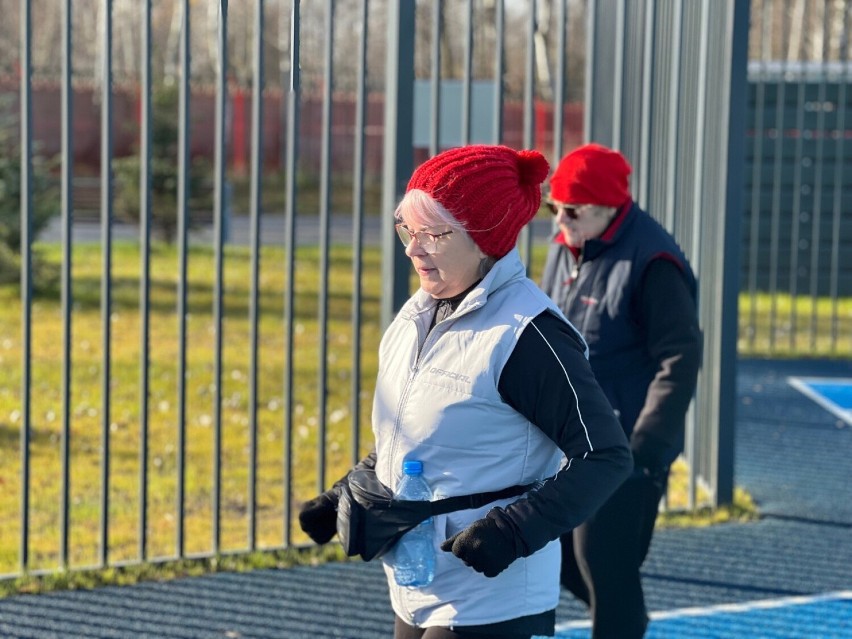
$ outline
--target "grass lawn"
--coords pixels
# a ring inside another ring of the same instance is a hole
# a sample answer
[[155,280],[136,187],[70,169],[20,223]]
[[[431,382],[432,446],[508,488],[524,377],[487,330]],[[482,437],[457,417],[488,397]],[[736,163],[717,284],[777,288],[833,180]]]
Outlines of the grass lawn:
[[[101,495],[101,444],[105,420],[102,390],[103,347],[100,302],[101,251],[98,245],[79,245],[74,248],[70,422],[70,566],[97,564]],[[112,333],[109,420],[109,562],[133,561],[138,555],[140,415],[140,379],[139,252],[134,244],[117,243],[113,249]],[[150,370],[148,460],[148,557],[170,557],[176,554],[179,333],[176,313],[178,257],[174,248],[157,246],[151,259]],[[50,286],[36,293],[32,311],[30,542],[30,568],[51,569],[59,563],[62,414],[62,320],[58,289]],[[185,540],[187,553],[206,553],[212,549],[214,406],[213,252],[193,247],[188,258],[187,317]],[[264,248],[260,262],[259,337],[257,399],[257,541],[260,548],[284,545],[286,327],[284,317],[286,265],[282,248]],[[248,548],[249,400],[249,338],[250,256],[245,248],[229,247],[225,254],[222,372],[221,551]],[[317,487],[319,378],[317,308],[319,284],[318,251],[306,247],[297,254],[293,363],[292,506],[315,494]],[[0,575],[18,569],[20,525],[21,335],[21,306],[17,285],[0,287],[0,519]],[[327,379],[327,482],[335,480],[351,465],[352,391],[351,251],[335,250],[329,276]],[[365,383],[357,403],[364,445],[370,442],[369,415],[378,341],[379,254],[365,255],[361,367]],[[62,259],[58,245],[37,246],[39,262],[55,265]],[[292,527],[293,541],[304,541],[297,526]]]
[[852,298],[819,298],[808,296],[772,295],[760,293],[755,295],[741,294],[739,304],[739,332],[738,349],[741,355],[787,358],[802,357],[852,358]]

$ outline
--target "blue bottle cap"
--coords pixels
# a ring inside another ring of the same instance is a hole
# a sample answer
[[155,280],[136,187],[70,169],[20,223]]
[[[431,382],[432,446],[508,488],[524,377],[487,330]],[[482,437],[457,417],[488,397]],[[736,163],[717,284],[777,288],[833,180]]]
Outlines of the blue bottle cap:
[[407,460],[403,462],[403,470],[404,474],[409,475],[418,475],[422,474],[423,469],[423,465],[421,461],[417,460]]

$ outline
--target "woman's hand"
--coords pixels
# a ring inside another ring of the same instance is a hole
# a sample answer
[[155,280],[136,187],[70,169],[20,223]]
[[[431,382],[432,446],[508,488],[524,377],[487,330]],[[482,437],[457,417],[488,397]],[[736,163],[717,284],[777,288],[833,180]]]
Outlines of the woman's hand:
[[518,556],[514,536],[506,527],[511,525],[504,521],[500,508],[494,508],[482,519],[475,521],[468,527],[442,543],[441,549],[452,553],[470,567],[488,577],[495,577],[509,566]]
[[328,543],[336,533],[337,518],[336,501],[326,492],[304,503],[300,509],[299,522],[302,529],[314,542],[321,545]]

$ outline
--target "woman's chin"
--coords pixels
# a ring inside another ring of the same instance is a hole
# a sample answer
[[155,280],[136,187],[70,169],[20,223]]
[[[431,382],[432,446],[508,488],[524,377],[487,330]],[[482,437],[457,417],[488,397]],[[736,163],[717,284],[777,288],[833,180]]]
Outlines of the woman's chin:
[[437,299],[448,297],[447,292],[447,288],[443,282],[437,281],[437,282],[433,279],[420,278],[420,283],[421,289],[433,297]]

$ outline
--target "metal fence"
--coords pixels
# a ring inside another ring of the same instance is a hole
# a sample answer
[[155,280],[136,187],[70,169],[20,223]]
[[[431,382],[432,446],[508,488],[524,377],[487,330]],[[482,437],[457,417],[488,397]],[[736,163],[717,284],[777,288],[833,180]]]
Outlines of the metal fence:
[[590,64],[594,81],[587,90],[587,137],[622,149],[633,162],[632,190],[638,202],[671,230],[687,254],[699,280],[699,315],[705,337],[704,362],[694,404],[688,420],[685,454],[693,470],[692,504],[700,481],[709,492],[711,503],[731,503],[733,496],[733,440],[739,248],[739,229],[741,216],[745,78],[749,5],[746,1],[720,3],[704,0],[699,2],[598,0],[592,4]]
[[[553,158],[580,141],[580,123],[564,120],[577,109],[566,103],[568,33],[583,31],[583,9],[559,1],[548,24],[533,7],[501,2],[293,2],[275,3],[276,23],[288,32],[281,118],[281,208],[268,210],[265,178],[267,48],[259,35],[268,28],[269,2],[252,2],[253,22],[248,213],[245,245],[228,244],[228,183],[235,168],[226,162],[233,137],[229,79],[229,2],[217,2],[214,115],[212,125],[212,230],[194,236],[189,208],[196,169],[193,152],[193,9],[189,0],[178,1],[173,85],[178,93],[173,166],[176,242],[166,246],[155,238],[162,173],[155,102],[154,2],[141,2],[138,96],[139,221],[133,236],[116,214],[115,133],[129,123],[116,118],[114,60],[118,0],[98,2],[100,55],[96,78],[100,125],[98,240],[86,243],[75,219],[75,104],[79,104],[75,71],[75,3],[62,4],[60,217],[58,245],[37,241],[33,204],[44,195],[34,190],[34,93],[47,79],[32,69],[33,34],[40,26],[28,1],[20,3],[21,259],[20,292],[5,299],[0,321],[4,364],[12,363],[0,399],[3,422],[0,573],[12,576],[291,547],[305,542],[291,515],[300,502],[321,490],[366,452],[369,408],[378,336],[390,313],[409,292],[409,271],[384,212],[392,208],[414,164],[440,147],[481,140],[544,147]],[[383,195],[377,211],[366,205],[368,137],[367,105],[378,93],[383,102]],[[341,124],[351,130],[351,192],[342,208],[332,167],[334,132]],[[307,145],[304,108],[318,99],[321,136],[312,194],[306,194],[302,148]],[[347,79],[352,121],[334,121],[341,42],[347,43]],[[428,147],[414,147],[414,88],[429,96]],[[310,90],[304,89],[302,45],[319,45],[323,64],[311,58]],[[370,46],[391,52],[383,66],[370,62]],[[415,44],[428,47],[429,55],[415,57]],[[535,79],[547,70],[553,74],[546,86]],[[305,33],[323,34],[319,41],[305,41]],[[506,57],[507,47],[525,54]]]
[[[666,1],[508,2],[501,0],[250,2],[251,76],[248,86],[231,88],[229,2],[217,1],[212,125],[212,227],[195,236],[189,209],[195,172],[193,50],[194,16],[190,0],[176,0],[174,162],[176,243],[163,245],[152,235],[163,206],[155,198],[161,174],[155,132],[154,5],[140,2],[138,95],[139,223],[128,240],[115,212],[115,109],[113,0],[102,0],[99,61],[100,149],[98,242],[84,243],[75,220],[75,2],[62,2],[60,244],[38,242],[33,211],[44,194],[34,189],[33,32],[32,2],[20,2],[21,290],[0,289],[0,363],[6,371],[0,390],[0,570],[5,576],[292,547],[305,542],[292,517],[300,502],[326,487],[366,452],[377,337],[410,290],[409,267],[393,233],[390,215],[415,164],[443,147],[479,140],[539,148],[554,162],[583,138],[613,144],[633,159],[636,198],[674,230],[699,272],[706,357],[687,450],[694,486],[703,482],[715,503],[729,502],[733,491],[732,440],[739,250],[739,215],[744,206],[743,161],[748,3]],[[236,221],[229,213],[235,91],[250,92],[247,216]],[[271,74],[265,38],[273,13],[286,60]],[[367,156],[383,159],[380,202],[370,202]],[[533,245],[549,232],[547,222],[524,234],[521,247],[534,273]],[[284,172],[268,178],[270,144]],[[245,232],[242,244],[225,241],[239,220]],[[585,101],[585,132],[580,134],[577,104]],[[352,158],[341,181],[340,154]],[[345,93],[346,118],[334,107]],[[381,123],[369,119],[381,99]],[[306,120],[317,123],[318,136],[306,131]]]
[[686,456],[717,504],[731,501],[733,487],[733,425],[735,417],[735,363],[738,352],[757,355],[849,357],[852,353],[852,308],[849,304],[850,207],[848,97],[849,70],[848,51],[850,3],[767,0],[711,2],[597,0],[592,6],[590,61],[592,84],[587,88],[587,136],[622,148],[634,163],[633,190],[639,202],[671,230],[689,257],[699,278],[701,324],[705,334],[705,360],[688,429]]

